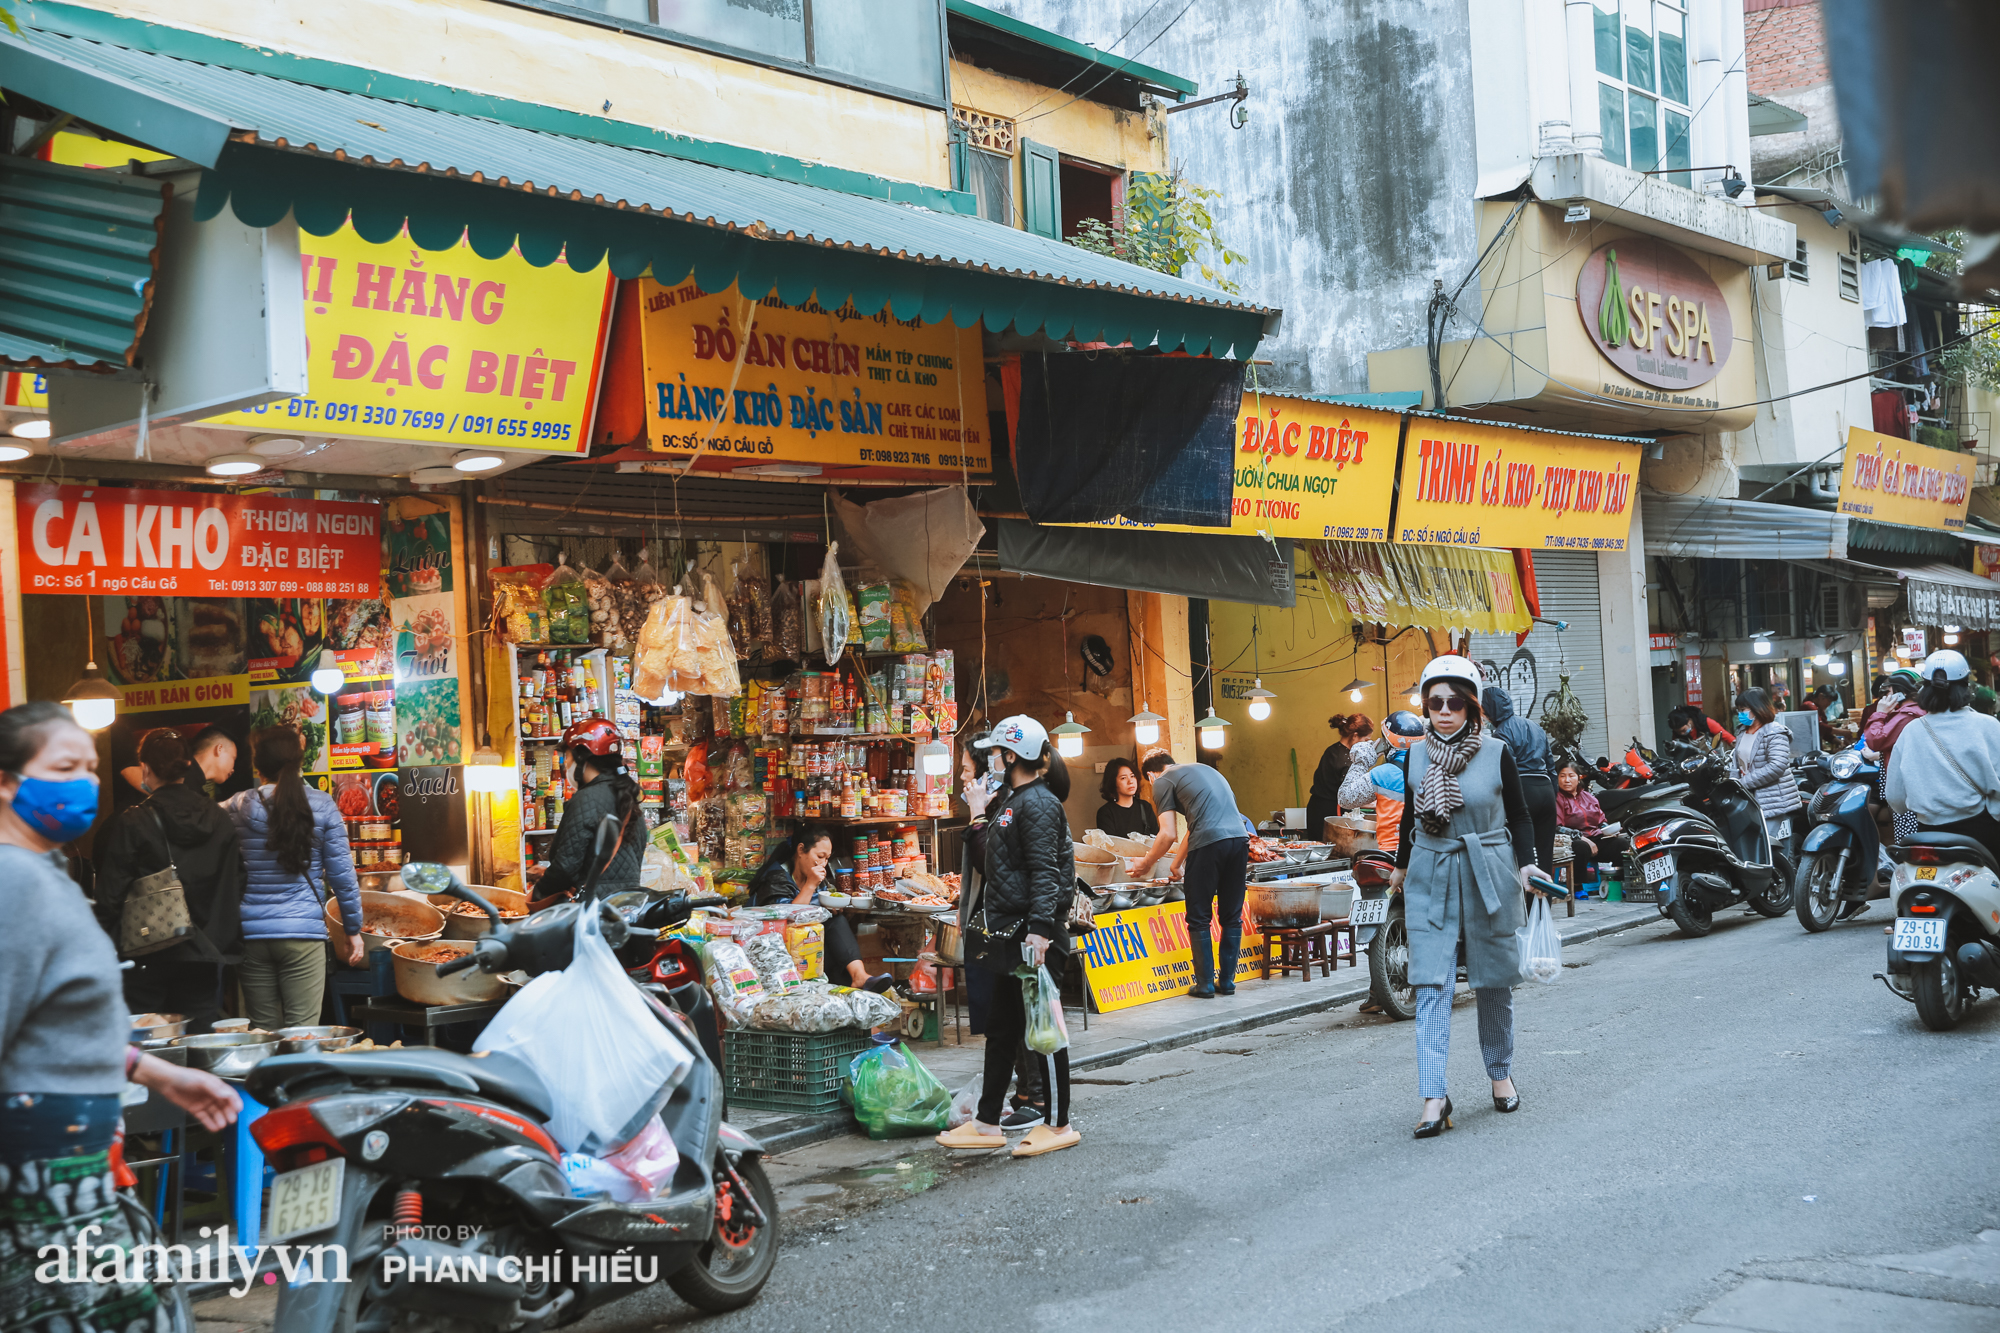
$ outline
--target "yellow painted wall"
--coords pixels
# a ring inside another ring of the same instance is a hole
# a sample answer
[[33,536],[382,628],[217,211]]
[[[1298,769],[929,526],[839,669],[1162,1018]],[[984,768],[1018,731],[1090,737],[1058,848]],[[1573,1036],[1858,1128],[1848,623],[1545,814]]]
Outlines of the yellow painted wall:
[[935,186],[950,185],[946,121],[936,110],[557,15],[481,0],[344,0],[334,8],[314,0],[78,0],[91,8],[289,53],[318,58],[503,97]]

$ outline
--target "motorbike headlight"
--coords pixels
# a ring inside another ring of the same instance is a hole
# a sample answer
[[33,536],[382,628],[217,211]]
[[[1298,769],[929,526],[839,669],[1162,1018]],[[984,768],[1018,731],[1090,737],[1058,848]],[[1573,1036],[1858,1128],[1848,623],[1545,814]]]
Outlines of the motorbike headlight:
[[1844,750],[1832,756],[1828,762],[1829,769],[1834,778],[1844,781],[1852,778],[1862,765],[1862,758],[1856,751]]

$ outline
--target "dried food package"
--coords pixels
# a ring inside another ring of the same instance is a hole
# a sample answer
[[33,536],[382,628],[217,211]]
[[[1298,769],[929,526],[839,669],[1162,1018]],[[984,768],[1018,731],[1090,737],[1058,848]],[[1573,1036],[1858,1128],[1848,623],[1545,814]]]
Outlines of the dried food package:
[[590,628],[588,640],[615,648],[620,633],[615,594],[610,583],[604,574],[585,568],[579,575],[586,593]]
[[560,644],[583,644],[590,640],[590,617],[589,594],[579,574],[563,560],[550,574],[542,589],[542,596],[547,618],[549,642]]
[[871,653],[893,652],[893,590],[888,583],[870,583],[859,588],[860,627],[863,649]]
[[488,571],[494,594],[493,629],[505,641],[515,643],[548,643],[547,614],[542,590],[554,568],[543,563],[513,567],[497,567]]
[[836,666],[849,641],[850,611],[847,590],[837,559],[839,548],[838,541],[830,545],[821,571],[818,622],[824,660],[828,666]]
[[892,651],[899,653],[922,652],[928,648],[924,635],[915,587],[901,580],[892,584],[893,594],[891,617]]
[[770,580],[760,547],[751,546],[736,570],[736,586],[733,596],[741,603],[744,635],[737,639],[743,657],[754,660],[769,656],[774,650],[774,627]]
[[803,979],[798,972],[782,933],[763,933],[741,941],[739,945],[748,957],[767,992],[782,992],[802,984]]
[[724,790],[736,792],[752,790],[756,787],[754,759],[746,745],[738,743],[731,746],[726,761],[726,776],[722,785]]
[[727,864],[727,799],[718,792],[712,792],[696,804],[697,840],[703,858],[716,865]]
[[709,701],[711,717],[711,734],[720,737],[726,737],[732,734],[731,699],[719,696],[710,696]]
[[731,791],[726,798],[728,831],[731,836],[752,835],[760,839],[765,835],[768,824],[768,804],[766,796],[760,790]]
[[634,652],[632,689],[641,699],[650,701],[661,697],[674,687],[674,638],[676,631],[672,623],[676,602],[683,620],[690,615],[686,598],[669,597],[652,604],[638,632]]
[[798,585],[787,582],[780,584],[772,599],[773,645],[777,657],[795,662],[803,660],[805,649],[805,637],[802,601]]
[[617,626],[617,638],[609,644],[617,655],[630,654],[633,649],[633,642],[650,609],[649,604],[637,594],[633,576],[623,562],[622,554],[615,552],[602,574],[609,589]]
[[681,699],[679,720],[676,725],[676,736],[681,743],[693,746],[707,741],[713,734],[711,703],[706,695],[686,695]]
[[707,796],[713,787],[713,775],[708,761],[707,747],[704,743],[692,745],[683,770],[686,785],[687,799],[691,806],[695,806]]
[[692,638],[701,684],[685,687],[711,695],[732,698],[742,695],[742,687],[737,665],[738,651],[728,632],[727,622],[719,609],[723,603],[712,577],[705,580],[706,596],[696,607],[692,627]]

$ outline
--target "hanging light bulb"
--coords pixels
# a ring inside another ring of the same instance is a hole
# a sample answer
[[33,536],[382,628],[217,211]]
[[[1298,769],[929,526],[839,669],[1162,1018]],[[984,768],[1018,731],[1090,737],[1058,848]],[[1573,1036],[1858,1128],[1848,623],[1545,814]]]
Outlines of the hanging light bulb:
[[1057,741],[1057,752],[1066,759],[1072,759],[1080,756],[1083,749],[1082,736],[1088,733],[1090,729],[1074,721],[1073,712],[1066,712],[1066,721],[1051,730]]
[[1844,675],[1846,671],[1846,664],[1840,660],[1834,660],[1828,666],[1828,670],[1830,674],[1836,677]]
[[1127,721],[1134,726],[1134,738],[1137,745],[1144,746],[1156,744],[1160,737],[1159,723],[1165,720],[1162,716],[1149,711],[1146,702],[1142,700],[1141,709]]
[[1371,682],[1358,677],[1342,688],[1347,691],[1350,702],[1359,704],[1363,701],[1363,691],[1371,686]]
[[342,688],[346,679],[344,671],[332,651],[323,648],[318,659],[318,664],[310,675],[310,684],[313,690],[324,696],[331,696]]
[[[488,743],[483,743],[471,756],[464,769],[464,784],[467,791],[491,793],[508,790],[519,779],[500,754]],[[319,686],[315,672],[315,689]]]
[[1196,723],[1201,747],[1205,749],[1218,750],[1224,748],[1227,734],[1226,729],[1231,725],[1228,721],[1216,716],[1212,704],[1207,716]]
[[64,695],[62,702],[70,708],[78,725],[89,731],[97,731],[109,726],[115,718],[122,697],[118,689],[104,678],[92,656],[82,676]]
[[1760,656],[1769,656],[1772,652],[1771,636],[1773,632],[1766,631],[1753,635],[1753,652]]
[[1252,690],[1246,692],[1245,696],[1249,701],[1247,710],[1250,718],[1259,721],[1268,719],[1272,712],[1270,700],[1276,697],[1275,692],[1264,689],[1261,685],[1261,678],[1257,678]]
[[949,775],[951,766],[952,748],[935,738],[918,746],[916,752],[920,762],[921,771],[925,777],[937,777]]

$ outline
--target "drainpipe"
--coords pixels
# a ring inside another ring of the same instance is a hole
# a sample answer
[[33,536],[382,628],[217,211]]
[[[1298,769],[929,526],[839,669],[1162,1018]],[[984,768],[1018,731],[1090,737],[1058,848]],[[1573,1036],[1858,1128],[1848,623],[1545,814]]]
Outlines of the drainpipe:
[[1838,503],[1840,469],[1816,469],[1809,474],[1808,493],[1815,500]]
[[1567,0],[1566,23],[1572,137],[1576,152],[1602,156],[1602,138],[1594,48],[1594,5],[1592,0]]

